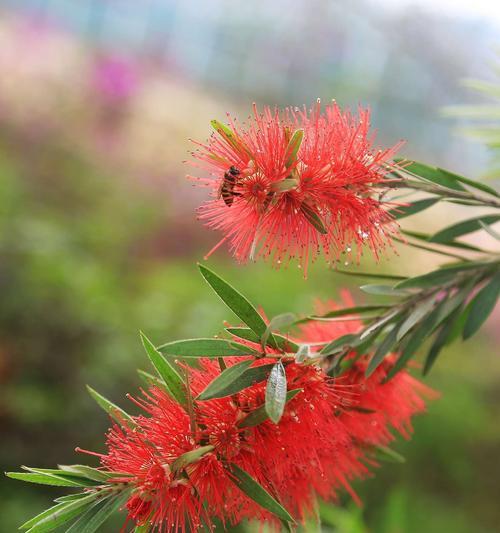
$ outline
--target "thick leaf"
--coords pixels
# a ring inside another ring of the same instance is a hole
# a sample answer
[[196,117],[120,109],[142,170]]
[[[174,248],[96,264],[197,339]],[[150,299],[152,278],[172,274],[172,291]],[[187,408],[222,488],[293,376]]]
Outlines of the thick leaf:
[[280,360],[273,367],[269,375],[266,386],[265,401],[265,408],[270,420],[277,425],[283,414],[286,401],[287,389],[287,384],[286,373],[283,365]]
[[275,499],[251,476],[237,465],[233,463],[229,465],[229,471],[233,480],[240,490],[252,500],[259,504],[262,507],[272,513],[279,518],[288,522],[294,522],[294,520],[285,508]]
[[108,400],[106,398],[89,386],[87,384],[87,389],[89,393],[99,406],[115,420],[118,424],[122,425],[126,424],[130,427],[135,427],[135,423],[131,416],[122,409],[115,404]]
[[302,142],[304,134],[304,130],[299,129],[294,132],[291,138],[287,147],[285,164],[286,168],[289,168],[295,164],[296,158]]
[[53,530],[66,523],[85,511],[90,506],[91,506],[98,496],[98,493],[92,493],[70,502],[60,503],[41,513],[20,526],[20,529],[26,529],[30,533],[45,533]]
[[[252,367],[243,363],[253,363],[253,361],[245,361],[230,367],[212,381],[196,399],[201,401],[228,396],[235,394],[255,383],[265,380],[274,365],[273,363]],[[239,368],[229,372],[237,366],[239,366]]]
[[455,180],[465,184],[471,187],[482,191],[497,197],[500,195],[494,189],[487,185],[481,182],[469,179],[451,172],[441,168],[436,169],[441,173]]
[[193,339],[181,340],[168,343],[161,345],[156,349],[164,355],[183,357],[206,357],[213,358],[231,356],[243,356],[258,353],[249,347],[232,340],[212,338]]
[[227,306],[253,331],[257,334],[259,338],[266,332],[267,325],[261,316],[250,302],[241,294],[224,280],[212,271],[199,263],[198,267],[201,273],[207,282]]
[[186,405],[187,401],[185,384],[182,378],[172,363],[165,358],[155,347],[149,339],[141,332],[141,339],[146,352],[151,362],[159,375],[165,383],[165,387],[169,393],[176,401],[182,405]]
[[422,211],[430,207],[442,199],[439,197],[430,197],[413,202],[408,205],[396,208],[389,211],[389,215],[393,216],[396,219],[401,219],[412,215]]
[[490,225],[500,220],[500,215],[494,214],[486,215],[469,219],[447,227],[436,233],[430,238],[430,242],[439,243],[447,243],[454,240],[455,238],[482,229],[481,223]]
[[387,353],[394,347],[397,341],[398,331],[399,327],[394,326],[389,332],[380,344],[377,349],[375,353],[370,360],[365,373],[367,378],[371,375],[382,362]]
[[[369,284],[367,285],[363,285],[359,287],[363,292],[374,295],[393,296],[399,297],[402,296],[407,296],[410,294],[406,291],[402,290],[397,290],[399,289],[388,285]],[[399,284],[395,286],[399,288]]]
[[328,232],[323,221],[320,216],[310,205],[303,201],[300,206],[300,210],[306,219],[319,233],[324,234]]
[[[269,419],[265,404],[250,412],[238,425],[243,428],[246,427],[252,427],[260,424],[264,422]],[[294,389],[287,392],[286,397],[286,402],[290,401],[293,398],[304,389]]]
[[[225,330],[232,335],[254,343],[259,344],[261,339],[249,328],[239,327],[230,327]],[[289,339],[288,337],[273,333],[273,337],[275,341],[278,348],[279,349],[285,352],[295,352],[299,349],[299,345]],[[295,324],[299,322],[295,322]]]
[[[467,190],[452,176],[450,176],[446,173],[442,172],[438,169],[418,162],[413,161],[408,164],[404,164],[404,168],[403,171],[408,172],[444,187],[455,190],[463,191]],[[395,162],[399,163],[401,162],[405,162],[406,160],[396,157]]]
[[205,445],[207,446],[202,446],[187,452],[181,455],[174,460],[171,466],[171,471],[175,474],[182,470],[187,466],[192,463],[196,462],[208,453],[214,450],[214,445]]
[[272,334],[273,330],[280,329],[284,327],[289,326],[296,320],[296,316],[292,313],[285,313],[276,316],[272,318],[267,327],[261,338],[261,345],[264,352],[267,344],[271,334]]
[[469,305],[470,309],[468,315],[463,331],[463,338],[467,339],[477,332],[482,325],[487,319],[495,307],[500,294],[500,274],[498,274],[489,281],[475,296],[471,301]]

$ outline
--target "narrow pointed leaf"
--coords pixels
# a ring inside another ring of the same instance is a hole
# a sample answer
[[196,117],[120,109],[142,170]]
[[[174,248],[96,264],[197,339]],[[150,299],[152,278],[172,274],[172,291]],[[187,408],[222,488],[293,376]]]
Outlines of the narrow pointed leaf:
[[[484,251],[480,248],[472,245],[468,243],[464,243],[457,241],[449,241],[445,243],[439,243],[445,246],[460,249],[478,252],[482,252]],[[423,241],[430,241],[432,235],[427,234],[425,233],[407,230],[400,230],[405,235]]]
[[229,284],[212,271],[203,265],[199,264],[198,266],[201,273],[207,282],[227,306],[253,331],[257,334],[259,338],[263,335],[267,327],[266,323],[255,308],[245,297]]
[[401,325],[398,330],[397,337],[397,342],[401,339],[418,323],[432,310],[435,302],[435,297],[431,297],[417,305]]
[[267,327],[260,340],[263,351],[264,350],[273,331],[273,330],[282,328],[290,325],[296,320],[296,316],[292,313],[283,313],[285,314],[278,315],[272,318]]
[[301,128],[295,131],[290,140],[286,152],[286,158],[285,165],[287,169],[293,166],[296,160],[298,152],[302,143],[304,132]]
[[381,460],[389,462],[398,463],[405,463],[405,459],[402,455],[397,452],[386,446],[377,445],[375,447],[376,457]]
[[294,522],[294,520],[285,508],[274,498],[251,476],[237,465],[233,463],[229,467],[229,471],[234,482],[242,492],[265,509],[272,513],[279,518],[288,522]]
[[167,390],[176,401],[182,405],[186,405],[187,401],[186,396],[186,391],[184,381],[172,363],[165,358],[155,347],[149,339],[141,332],[141,339],[146,352],[151,362],[159,375],[165,383]]
[[286,401],[287,385],[286,373],[283,365],[280,360],[272,368],[267,381],[265,397],[265,409],[270,419],[277,425],[283,414]]
[[108,400],[106,398],[89,386],[87,384],[87,389],[89,393],[99,406],[115,420],[118,424],[122,425],[126,424],[130,427],[135,427],[135,423],[131,416],[122,409],[115,404]]
[[325,346],[321,349],[320,354],[325,356],[330,355],[348,346],[351,346],[353,342],[358,338],[356,334],[345,334],[332,341]]
[[[230,327],[225,330],[232,335],[254,343],[259,344],[260,340],[258,336],[250,328],[238,327]],[[299,349],[299,345],[292,341],[287,337],[273,332],[273,337],[276,343],[276,346],[281,350],[285,352],[295,352]],[[294,322],[295,325],[298,321]]]
[[[466,190],[456,179],[440,171],[436,168],[417,162],[413,161],[408,164],[405,163],[403,171],[406,172],[412,173],[417,176],[447,188],[455,190],[464,191]],[[395,158],[395,162],[399,163],[406,161],[400,158]]]
[[[203,392],[198,396],[197,400],[201,401],[228,396],[235,394],[248,387],[267,378],[274,364],[273,363],[252,367],[248,367],[254,361],[244,361],[228,368],[207,386]],[[235,369],[236,365],[239,368]]]
[[440,201],[441,197],[430,197],[413,202],[408,205],[395,208],[389,211],[389,215],[390,215],[396,219],[401,219],[412,215],[420,212],[432,206]]
[[6,476],[10,478],[26,482],[52,486],[79,487],[95,486],[95,483],[90,483],[83,479],[79,480],[74,478],[73,479],[53,474],[34,471],[28,472],[7,472]]
[[497,240],[500,241],[500,233],[499,233],[493,229],[490,225],[486,224],[481,220],[479,223],[482,228],[483,229],[491,236]]
[[137,371],[139,375],[148,386],[157,386],[161,388],[166,388],[165,382],[158,377],[140,369],[137,370]]
[[360,288],[363,292],[374,295],[393,296],[397,297],[404,296],[408,296],[409,292],[402,290],[400,290],[396,287],[399,287],[399,284],[395,287],[387,285],[370,284],[360,286]]
[[173,461],[171,468],[172,472],[175,474],[182,470],[187,466],[192,463],[196,462],[208,453],[214,450],[214,445],[206,445],[194,449],[183,454]]
[[364,277],[376,279],[382,279],[400,281],[408,278],[404,276],[399,275],[384,273],[373,273],[352,271],[348,271],[336,269],[333,271],[340,274],[357,277]]
[[217,120],[213,119],[215,120],[211,120],[211,125],[216,132],[222,137],[237,151],[243,150],[252,157],[251,153],[246,146],[231,128]]
[[479,330],[479,329],[487,319],[495,307],[500,294],[500,274],[498,274],[489,281],[475,296],[471,301],[469,305],[470,307],[469,313],[463,330],[463,338],[468,339]]
[[322,234],[326,234],[327,232],[325,225],[320,216],[310,205],[305,202],[301,202],[300,209],[306,219],[318,232]]
[[454,240],[455,238],[482,229],[481,223],[490,225],[500,220],[500,215],[494,214],[486,215],[469,219],[447,227],[436,233],[430,238],[430,242],[439,243],[447,243]]
[[[250,412],[238,425],[240,427],[252,427],[260,424],[264,422],[269,419],[265,404]],[[286,397],[286,402],[288,402],[304,389],[294,389],[287,392]]]
[[182,357],[204,357],[213,358],[231,356],[242,356],[259,353],[249,347],[232,340],[213,338],[201,338],[195,339],[180,340],[161,345],[156,349],[164,355]]
[[388,352],[396,345],[397,341],[398,331],[398,327],[394,326],[390,331],[383,340],[378,347],[375,353],[372,357],[369,362],[365,374],[368,378],[376,369],[381,363]]
[[114,475],[109,472],[100,470],[84,465],[59,465],[59,468],[63,471],[75,476],[81,477],[92,480],[97,481],[106,481]]
[[436,169],[441,173],[457,181],[465,184],[471,187],[482,191],[497,197],[499,197],[499,193],[489,186],[481,182],[475,180],[469,179],[451,172],[441,168]]
[[97,493],[92,493],[88,495],[72,501],[58,504],[46,510],[20,526],[20,529],[28,530],[29,533],[45,533],[53,530],[66,523],[85,511],[94,502],[97,497]]

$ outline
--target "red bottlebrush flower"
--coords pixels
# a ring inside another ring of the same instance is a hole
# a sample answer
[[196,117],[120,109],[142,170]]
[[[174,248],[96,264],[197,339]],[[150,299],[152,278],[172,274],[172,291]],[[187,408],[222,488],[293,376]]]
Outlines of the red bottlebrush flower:
[[393,157],[399,145],[383,150],[375,150],[370,132],[370,110],[360,108],[357,116],[348,111],[342,111],[334,101],[322,114],[319,103],[309,111],[287,108],[283,113],[267,108],[260,114],[254,105],[254,114],[247,125],[240,126],[230,117],[230,129],[214,121],[214,125],[219,135],[214,134],[206,144],[196,143],[199,147],[193,154],[212,175],[208,179],[193,178],[212,189],[213,199],[200,207],[199,216],[209,227],[221,231],[224,236],[216,248],[227,240],[234,256],[242,263],[250,258],[270,257],[276,265],[296,257],[300,266],[307,267],[309,259],[314,260],[322,249],[327,261],[335,261],[343,251],[351,257],[353,247],[357,246],[358,257],[366,243],[377,258],[396,230],[396,224],[375,196],[377,187],[387,174],[386,165]]
[[[361,356],[341,378],[330,378],[318,365],[297,362],[290,356],[281,359],[285,369],[288,390],[301,390],[298,394],[288,401],[278,425],[266,420],[256,425],[246,422],[248,415],[265,404],[266,382],[262,381],[228,397],[194,401],[194,427],[189,414],[162,389],[153,387],[135,402],[147,413],[134,418],[135,428],[114,426],[108,433],[108,453],[100,458],[104,467],[123,474],[115,481],[128,484],[134,489],[127,503],[128,519],[138,524],[151,523],[153,532],[197,531],[203,523],[209,527],[215,517],[225,524],[235,524],[244,519],[256,519],[279,528],[279,521],[238,489],[232,476],[229,465],[236,464],[248,473],[287,508],[297,520],[304,520],[313,510],[316,496],[329,500],[336,500],[339,490],[347,490],[355,500],[359,501],[350,484],[353,479],[364,477],[369,473],[367,464],[373,464],[373,448],[393,441],[392,428],[407,437],[411,430],[411,417],[425,409],[424,398],[433,393],[403,370],[387,383],[382,383],[393,363],[389,357],[368,379],[364,374],[367,358]],[[311,322],[302,327],[302,341],[321,343],[359,328],[361,324],[351,323]],[[201,359],[199,368],[189,368],[191,393],[195,398],[220,372],[219,365],[210,359]],[[205,453],[180,470],[175,468],[175,460],[184,453],[207,446]],[[267,357],[255,361],[254,366],[274,362],[277,352],[270,350]],[[228,367],[242,359],[225,358]]]

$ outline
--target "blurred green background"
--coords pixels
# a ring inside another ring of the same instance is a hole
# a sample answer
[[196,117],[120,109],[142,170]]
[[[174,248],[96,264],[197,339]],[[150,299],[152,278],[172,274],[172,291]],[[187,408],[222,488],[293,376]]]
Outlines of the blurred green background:
[[[440,113],[441,106],[480,102],[482,97],[461,86],[464,76],[494,80],[495,46],[500,38],[500,10],[495,2],[443,2],[434,7],[431,2],[282,0],[272,2],[152,0],[139,2],[122,0],[3,0],[0,9],[0,459],[1,470],[15,470],[22,464],[47,467],[86,460],[73,451],[75,446],[101,451],[108,420],[84,391],[87,382],[113,400],[127,405],[125,392],[136,392],[139,382],[134,369],[147,367],[137,334],[140,328],[158,343],[194,335],[210,336],[221,330],[223,319],[232,319],[199,276],[195,264],[218,238],[195,222],[194,209],[205,196],[185,180],[188,137],[203,139],[209,134],[208,121],[229,111],[246,116],[252,102],[286,105],[309,104],[317,98],[335,98],[343,105],[371,104],[380,144],[408,139],[403,153],[477,178],[491,170],[488,148],[453,133],[455,128],[468,125],[467,119],[450,120]],[[404,465],[385,464],[372,479],[355,484],[366,505],[359,510],[344,496],[339,507],[322,506],[323,529],[341,533],[500,532],[500,362],[497,349],[500,339],[497,313],[477,337],[447,350],[426,382],[442,392],[442,398],[429,406],[429,414],[416,420],[414,439],[394,445],[408,459]],[[209,262],[270,315],[286,311],[310,312],[314,299],[335,297],[341,284],[355,286],[352,278],[343,279],[316,264],[305,282],[296,266],[278,272],[263,263],[239,268],[220,250]],[[60,491],[0,478],[0,531],[13,532],[24,520],[42,510]],[[439,259],[400,248],[399,253],[378,268],[416,274],[438,263]],[[404,222],[425,231],[467,213],[455,207]],[[102,531],[117,532],[120,519]]]

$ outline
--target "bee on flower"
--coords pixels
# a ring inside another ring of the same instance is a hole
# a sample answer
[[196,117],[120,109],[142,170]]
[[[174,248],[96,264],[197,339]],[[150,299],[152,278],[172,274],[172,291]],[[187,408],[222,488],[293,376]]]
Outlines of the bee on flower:
[[193,165],[203,168],[209,177],[189,177],[212,189],[212,198],[199,208],[199,217],[207,226],[220,232],[223,237],[207,256],[225,242],[238,262],[267,258],[277,265],[296,259],[305,272],[309,261],[323,254],[328,262],[335,262],[344,253],[357,260],[366,244],[377,259],[397,231],[397,225],[379,198],[380,187],[388,172],[388,167],[400,145],[378,151],[373,146],[374,136],[370,132],[370,110],[360,108],[357,115],[343,110],[333,101],[322,111],[319,101],[312,109],[287,108],[282,112],[265,107],[262,113],[255,106],[247,124],[240,124],[229,115],[229,126],[215,120],[211,122],[215,131],[206,144],[196,142]]

